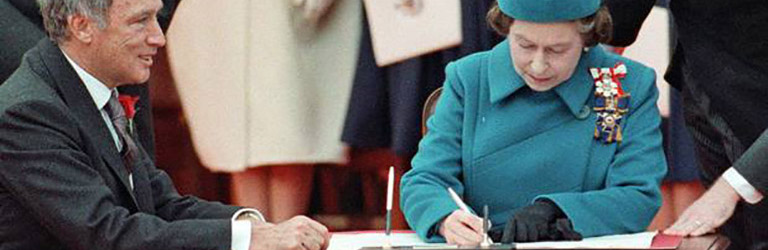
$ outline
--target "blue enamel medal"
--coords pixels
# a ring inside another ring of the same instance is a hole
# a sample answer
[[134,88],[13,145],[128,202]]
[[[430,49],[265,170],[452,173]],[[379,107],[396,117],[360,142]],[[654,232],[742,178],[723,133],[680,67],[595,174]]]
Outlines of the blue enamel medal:
[[622,132],[621,123],[629,108],[630,94],[624,92],[619,79],[625,77],[627,73],[626,67],[623,63],[619,62],[612,68],[590,68],[590,73],[595,81],[595,100],[593,109],[597,115],[596,126],[594,134],[594,138],[605,143],[621,142],[623,137]]

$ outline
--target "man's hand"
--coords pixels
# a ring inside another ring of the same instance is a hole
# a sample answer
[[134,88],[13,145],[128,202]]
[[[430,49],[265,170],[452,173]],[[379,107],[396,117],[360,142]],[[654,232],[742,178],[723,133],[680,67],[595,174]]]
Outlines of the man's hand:
[[663,231],[666,234],[684,236],[699,236],[713,231],[731,217],[740,198],[737,192],[721,177],[715,182],[713,186],[688,208],[683,213],[677,221],[669,228]]
[[483,226],[482,219],[472,214],[460,210],[456,210],[443,220],[443,221],[439,228],[439,232],[446,240],[448,244],[453,244],[461,246],[478,246],[483,241],[482,228]]
[[326,227],[315,221],[303,216],[296,216],[287,221],[278,224],[264,223],[252,223],[251,241],[250,250],[315,250],[326,249],[328,246],[330,235]]

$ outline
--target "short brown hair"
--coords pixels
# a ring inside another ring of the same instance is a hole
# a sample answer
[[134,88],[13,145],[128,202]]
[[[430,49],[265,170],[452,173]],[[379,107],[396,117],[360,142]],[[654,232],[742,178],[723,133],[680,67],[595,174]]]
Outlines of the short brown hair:
[[[579,32],[584,40],[584,45],[587,47],[591,47],[596,45],[599,43],[607,43],[611,40],[612,30],[612,20],[609,12],[607,6],[601,6],[594,14],[576,20],[580,25]],[[490,27],[500,35],[505,37],[509,34],[509,30],[515,19],[503,13],[498,6],[498,2],[495,2],[486,15],[486,20]]]

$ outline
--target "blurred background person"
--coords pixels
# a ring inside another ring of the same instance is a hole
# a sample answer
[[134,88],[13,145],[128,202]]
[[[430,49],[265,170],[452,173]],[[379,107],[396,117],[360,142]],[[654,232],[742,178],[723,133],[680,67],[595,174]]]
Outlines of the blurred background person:
[[168,33],[168,49],[171,66],[186,118],[189,124],[196,151],[203,165],[214,171],[231,173],[231,194],[233,203],[258,208],[266,217],[278,222],[307,212],[313,181],[315,163],[346,163],[347,156],[344,146],[339,140],[354,73],[359,41],[361,0],[274,0],[260,1],[238,0],[224,3],[204,1],[185,1],[180,4]]

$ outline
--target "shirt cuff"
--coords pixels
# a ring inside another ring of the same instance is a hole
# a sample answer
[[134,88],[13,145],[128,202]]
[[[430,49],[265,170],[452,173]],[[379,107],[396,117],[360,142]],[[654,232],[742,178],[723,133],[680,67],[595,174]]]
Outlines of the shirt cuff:
[[747,202],[751,204],[755,204],[759,202],[763,199],[763,195],[742,176],[735,168],[731,167],[723,174],[723,177],[736,192]]
[[266,221],[263,216],[260,212],[254,209],[245,208],[239,210],[232,216],[231,221],[232,229],[231,250],[248,250],[250,245],[251,237],[251,224],[250,220],[236,220],[237,217],[244,213],[251,213],[257,215],[262,221]]

